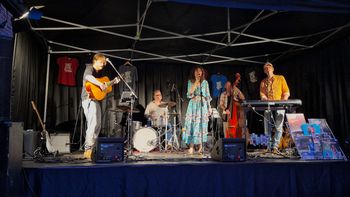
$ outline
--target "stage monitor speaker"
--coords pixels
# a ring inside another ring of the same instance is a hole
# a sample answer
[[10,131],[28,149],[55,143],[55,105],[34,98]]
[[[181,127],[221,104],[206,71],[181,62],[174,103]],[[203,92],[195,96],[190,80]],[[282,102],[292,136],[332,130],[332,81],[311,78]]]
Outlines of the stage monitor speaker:
[[92,160],[97,163],[116,162],[120,162],[124,160],[124,139],[122,138],[110,138],[102,137],[97,139],[96,144],[93,150],[92,155]]
[[230,162],[241,161],[245,161],[246,159],[246,140],[243,138],[222,138],[218,140],[214,146],[214,147],[211,152],[211,158],[214,160]]

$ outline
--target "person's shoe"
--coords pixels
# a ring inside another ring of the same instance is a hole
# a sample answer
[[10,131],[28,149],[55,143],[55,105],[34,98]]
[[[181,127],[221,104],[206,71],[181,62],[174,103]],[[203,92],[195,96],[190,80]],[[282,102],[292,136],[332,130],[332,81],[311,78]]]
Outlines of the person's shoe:
[[92,150],[90,148],[88,151],[87,149],[84,153],[84,158],[92,160],[91,159]]

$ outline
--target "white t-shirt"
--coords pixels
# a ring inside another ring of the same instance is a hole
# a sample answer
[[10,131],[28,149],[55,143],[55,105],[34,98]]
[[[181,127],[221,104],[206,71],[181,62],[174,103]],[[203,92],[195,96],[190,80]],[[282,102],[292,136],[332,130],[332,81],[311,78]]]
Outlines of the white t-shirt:
[[145,116],[150,116],[153,122],[154,122],[153,126],[163,126],[165,125],[165,121],[166,107],[160,107],[153,101],[151,101],[147,106],[145,110]]

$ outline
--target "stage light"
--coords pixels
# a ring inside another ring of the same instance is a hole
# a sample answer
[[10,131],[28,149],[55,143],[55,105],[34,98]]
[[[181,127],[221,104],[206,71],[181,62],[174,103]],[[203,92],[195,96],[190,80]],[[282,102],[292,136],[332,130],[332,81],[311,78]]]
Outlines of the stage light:
[[40,20],[43,14],[43,13],[37,10],[38,9],[34,9],[30,11],[28,17],[29,19],[36,20]]
[[42,12],[38,11],[40,9],[46,6],[40,5],[38,6],[34,6],[30,7],[29,11],[25,12],[23,15],[18,18],[14,19],[14,21],[22,20],[22,19],[26,18],[34,20],[40,20],[43,14]]

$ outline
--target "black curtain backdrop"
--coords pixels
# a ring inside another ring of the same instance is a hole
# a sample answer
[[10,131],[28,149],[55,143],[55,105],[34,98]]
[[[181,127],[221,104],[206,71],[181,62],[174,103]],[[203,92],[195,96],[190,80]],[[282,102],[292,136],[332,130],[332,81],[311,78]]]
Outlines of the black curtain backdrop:
[[350,137],[350,128],[349,124],[350,118],[349,114],[350,108],[350,79],[349,81],[350,73],[350,55],[350,37],[336,41],[329,45],[320,47],[316,49],[305,51],[300,55],[294,57],[284,61],[279,64],[276,64],[275,73],[284,73],[285,76],[291,89],[291,98],[300,98],[303,102],[301,109],[304,113],[306,118],[325,118],[337,138],[341,142]]
[[[350,93],[347,91],[350,87],[348,78],[350,73],[349,62],[350,42],[348,38],[329,45],[306,51],[289,59],[275,63],[275,74],[283,74],[286,78],[291,90],[291,99],[299,99],[303,100],[303,106],[297,111],[304,113],[306,118],[326,118],[336,137],[341,141],[349,137],[349,109]],[[43,115],[47,53],[34,37],[29,33],[18,34],[15,56],[15,65],[13,73],[12,121],[24,121],[24,129],[36,128],[39,123],[30,105],[30,101],[34,100],[38,106],[39,110]],[[184,117],[188,101],[186,97],[188,75],[193,65],[175,63],[136,62],[132,63],[138,68],[139,78],[136,91],[139,97],[138,103],[145,107],[152,99],[152,94],[155,89],[161,89],[165,101],[169,100],[171,94],[169,84],[176,84],[180,94],[185,101],[182,106],[182,112]],[[81,82],[85,64],[91,62],[91,54],[71,56],[79,59],[80,66],[77,75],[77,87],[68,87],[57,85],[57,68],[56,59],[63,55],[51,55],[48,108],[47,115],[47,128],[53,128],[59,124],[77,119],[80,102]],[[204,67],[208,72],[208,77],[219,72],[232,81],[235,73],[240,72],[242,76],[241,89],[248,99],[259,99],[259,83],[264,76],[261,65],[238,66],[233,63],[230,65],[208,65]],[[118,88],[114,88],[114,92],[107,98],[113,100],[119,97]],[[116,75],[110,66],[107,66],[107,74],[111,79]],[[254,72],[258,82],[252,83],[248,77],[250,72]],[[111,59],[117,68],[125,62]],[[113,105],[107,102],[102,109],[106,110]],[[212,100],[212,106],[216,106],[216,100]]]
[[24,32],[15,34],[16,38],[14,56],[14,61],[12,71],[11,112],[11,120],[15,122],[24,122],[24,128],[34,128],[36,130],[39,122],[35,113],[33,110],[30,102],[33,100],[36,104],[42,117],[43,115],[44,98],[46,69],[46,55],[45,49],[38,37],[29,32]]

